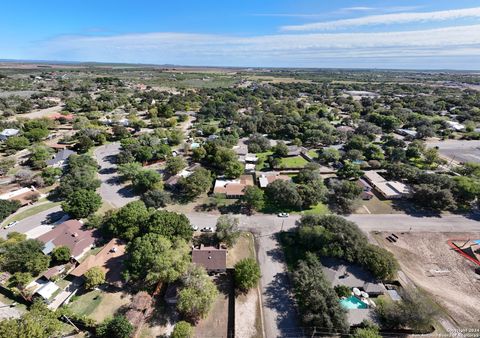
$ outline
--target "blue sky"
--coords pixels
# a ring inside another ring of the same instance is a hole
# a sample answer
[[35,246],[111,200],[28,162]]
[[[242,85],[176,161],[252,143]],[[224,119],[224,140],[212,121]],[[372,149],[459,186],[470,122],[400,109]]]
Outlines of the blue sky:
[[17,0],[3,3],[0,24],[0,59],[118,62],[216,66],[389,68],[426,69],[480,69],[480,4],[478,0],[383,1],[259,0],[221,1],[205,0],[199,1],[109,0],[27,1]]

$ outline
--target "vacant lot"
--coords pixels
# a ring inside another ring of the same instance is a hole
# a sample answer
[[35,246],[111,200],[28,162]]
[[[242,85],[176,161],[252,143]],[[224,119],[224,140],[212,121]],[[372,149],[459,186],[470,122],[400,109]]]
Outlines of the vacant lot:
[[253,235],[247,232],[243,232],[242,234],[233,248],[229,249],[227,257],[227,267],[232,268],[236,263],[242,259],[250,257],[255,259],[254,246]]
[[457,324],[460,327],[468,328],[479,327],[478,316],[478,310],[480,306],[480,282],[474,270],[476,265],[469,261],[453,250],[446,243],[448,239],[480,239],[480,233],[420,233],[396,233],[400,237],[396,243],[390,243],[384,239],[391,233],[383,233],[376,236],[380,244],[394,253],[401,265],[401,269],[414,284],[427,292],[435,302],[439,304]]

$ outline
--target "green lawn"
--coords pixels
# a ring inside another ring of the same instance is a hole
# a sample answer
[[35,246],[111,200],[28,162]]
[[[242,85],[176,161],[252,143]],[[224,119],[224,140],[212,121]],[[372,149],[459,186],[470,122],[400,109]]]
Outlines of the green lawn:
[[308,153],[308,154],[311,158],[315,159],[319,157],[319,151],[314,149],[313,150],[309,150]]
[[258,153],[256,155],[258,159],[258,162],[256,166],[256,170],[259,171],[269,167],[269,165],[267,162],[268,157],[274,153],[271,151],[266,151],[268,152]]
[[14,221],[19,221],[34,215],[41,212],[45,211],[61,204],[61,202],[47,202],[34,206],[33,206],[11,217],[4,221],[4,223],[8,223]]
[[80,315],[89,316],[97,307],[101,303],[102,299],[101,291],[95,290],[83,294],[77,297],[74,297],[74,299],[68,306],[72,311]]
[[280,164],[280,168],[286,169],[289,168],[303,168],[306,164],[310,163],[307,160],[300,156],[297,156],[293,157],[286,157],[281,159]]
[[313,206],[308,210],[306,210],[302,213],[306,214],[313,215],[324,215],[330,213],[328,206],[322,203],[320,203],[315,206]]

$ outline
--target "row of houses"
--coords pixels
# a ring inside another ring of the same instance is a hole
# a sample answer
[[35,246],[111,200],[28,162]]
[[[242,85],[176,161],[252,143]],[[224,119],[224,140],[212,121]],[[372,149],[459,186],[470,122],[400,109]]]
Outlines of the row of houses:
[[270,172],[263,172],[258,175],[259,176],[250,174],[242,175],[237,179],[228,179],[221,177],[216,179],[213,191],[214,194],[225,195],[226,198],[241,198],[245,193],[245,189],[249,186],[253,186],[257,184],[262,188],[266,188],[268,185],[277,180],[286,180],[288,181],[292,179],[288,175],[284,175],[279,172],[274,171]]

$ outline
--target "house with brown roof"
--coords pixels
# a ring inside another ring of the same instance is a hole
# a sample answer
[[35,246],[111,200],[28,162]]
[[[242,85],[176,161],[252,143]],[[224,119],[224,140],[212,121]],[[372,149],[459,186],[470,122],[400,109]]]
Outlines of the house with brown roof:
[[218,273],[226,271],[226,267],[227,249],[214,247],[215,246],[204,246],[203,244],[198,248],[193,247],[192,252],[192,261],[193,263],[203,267],[210,273]]
[[44,243],[43,253],[47,255],[51,253],[56,247],[64,246],[69,248],[71,252],[71,258],[78,261],[94,246],[96,239],[93,229],[85,229],[83,223],[77,220],[69,220],[58,225],[48,232],[37,238],[40,241]]
[[13,184],[8,186],[4,189],[0,189],[0,199],[5,200],[16,201],[20,202],[21,206],[25,206],[33,202],[32,201],[37,199],[40,194],[33,186],[29,187],[21,187],[17,184]]
[[245,188],[248,186],[253,186],[254,184],[253,175],[243,175],[236,179],[230,180],[219,177],[215,182],[214,191],[213,189],[214,194],[224,194],[228,198],[238,198],[242,197],[245,193]]
[[120,239],[113,239],[105,245],[96,255],[89,256],[70,273],[70,276],[81,277],[89,270],[94,267],[100,267],[105,273],[105,279],[107,283],[120,287],[123,285],[123,279],[121,273],[123,271],[123,267],[125,256],[126,245]]

